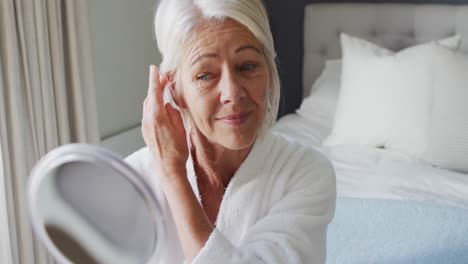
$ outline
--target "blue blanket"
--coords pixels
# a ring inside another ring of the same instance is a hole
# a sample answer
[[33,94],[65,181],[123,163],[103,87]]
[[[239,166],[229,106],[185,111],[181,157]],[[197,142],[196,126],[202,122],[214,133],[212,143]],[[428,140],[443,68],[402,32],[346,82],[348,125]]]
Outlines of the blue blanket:
[[409,201],[400,201],[369,199],[338,198],[335,218],[329,226],[327,246],[327,263],[334,264],[363,264],[367,263],[398,264],[408,263],[415,264],[468,264],[468,209],[441,206]]

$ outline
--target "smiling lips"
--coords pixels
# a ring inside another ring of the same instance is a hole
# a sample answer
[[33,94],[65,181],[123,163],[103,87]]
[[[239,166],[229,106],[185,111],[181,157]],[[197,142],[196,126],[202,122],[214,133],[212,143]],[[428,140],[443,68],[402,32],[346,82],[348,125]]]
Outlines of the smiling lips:
[[237,126],[243,124],[249,117],[252,112],[252,111],[248,112],[242,112],[244,113],[235,114],[227,116],[221,118],[217,118],[216,120],[221,121],[225,123],[230,125]]

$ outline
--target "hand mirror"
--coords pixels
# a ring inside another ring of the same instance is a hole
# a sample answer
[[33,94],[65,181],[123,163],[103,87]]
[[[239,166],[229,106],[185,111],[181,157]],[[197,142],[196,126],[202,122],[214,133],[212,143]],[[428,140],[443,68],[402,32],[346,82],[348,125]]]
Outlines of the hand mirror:
[[82,144],[69,144],[51,151],[37,163],[31,172],[28,184],[28,210],[34,231],[47,249],[59,263],[85,263],[142,264],[155,261],[164,239],[164,225],[160,207],[153,192],[143,178],[126,163],[110,151],[97,146]]

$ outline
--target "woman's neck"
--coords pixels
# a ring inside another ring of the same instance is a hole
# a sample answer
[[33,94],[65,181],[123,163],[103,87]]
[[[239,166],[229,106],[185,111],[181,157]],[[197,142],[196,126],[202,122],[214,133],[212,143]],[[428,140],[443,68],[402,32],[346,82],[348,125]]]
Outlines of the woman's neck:
[[[228,149],[218,144],[208,142],[207,138],[201,139],[195,139],[191,138],[191,150],[190,150],[194,165],[195,172],[200,183],[209,186],[213,188],[217,188],[221,187],[226,188],[233,176],[247,156],[253,146],[239,150],[234,150]],[[197,135],[191,135],[191,137],[197,136],[200,137],[205,137],[200,133]]]

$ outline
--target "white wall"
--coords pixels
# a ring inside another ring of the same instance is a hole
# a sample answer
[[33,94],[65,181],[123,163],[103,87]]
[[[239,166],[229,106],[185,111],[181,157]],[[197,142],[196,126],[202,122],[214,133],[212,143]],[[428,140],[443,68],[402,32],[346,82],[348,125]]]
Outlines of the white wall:
[[160,64],[160,58],[153,35],[153,18],[155,6],[155,0],[140,0],[136,1],[122,0],[89,0],[89,12],[94,63],[94,68],[99,126],[101,139],[105,139],[125,131],[138,125],[141,120],[142,103],[146,96],[148,81],[148,69],[150,64]]

